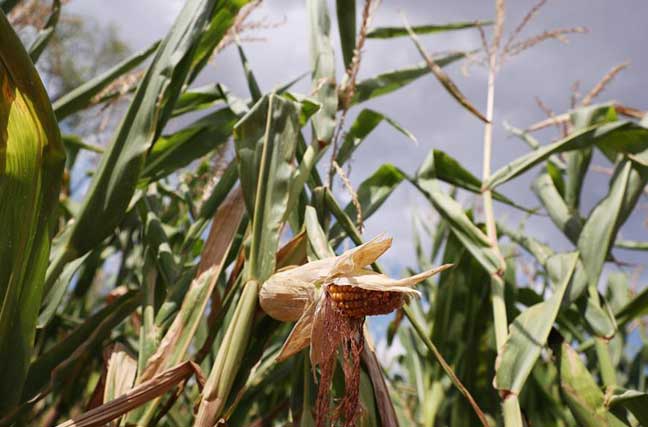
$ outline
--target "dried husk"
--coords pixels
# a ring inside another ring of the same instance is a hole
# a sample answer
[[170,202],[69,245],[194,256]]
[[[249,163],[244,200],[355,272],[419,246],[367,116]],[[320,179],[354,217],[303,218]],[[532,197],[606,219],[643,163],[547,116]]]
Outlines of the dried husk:
[[[310,358],[313,369],[320,368],[319,390],[316,402],[316,426],[321,427],[332,421],[343,419],[343,426],[354,426],[360,409],[358,396],[360,373],[360,358],[364,348],[364,322],[367,315],[387,313],[402,306],[410,296],[418,296],[419,292],[412,287],[418,283],[450,267],[449,264],[403,279],[395,279],[368,269],[391,245],[391,239],[382,235],[339,256],[311,262],[301,266],[285,268],[271,276],[261,287],[259,298],[261,307],[273,318],[283,321],[297,321],[277,357],[277,361],[282,361],[310,345]],[[338,353],[341,349],[343,357],[343,369],[345,381],[345,395],[330,418],[329,414],[330,399],[329,392]]]

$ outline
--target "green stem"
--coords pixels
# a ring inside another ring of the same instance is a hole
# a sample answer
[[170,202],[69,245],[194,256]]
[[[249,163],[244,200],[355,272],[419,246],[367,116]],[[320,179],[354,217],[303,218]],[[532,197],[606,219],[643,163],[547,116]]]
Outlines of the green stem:
[[[508,334],[508,323],[504,293],[504,284],[501,275],[506,267],[498,246],[497,231],[493,207],[492,196],[490,189],[485,189],[482,194],[487,234],[490,241],[501,261],[501,271],[491,273],[491,294],[496,344],[498,354],[506,341]],[[499,44],[504,18],[504,1],[496,0],[497,20],[493,42],[489,54],[489,69],[487,87],[487,105],[486,116],[487,122],[484,127],[483,150],[483,165],[482,182],[486,182],[490,178],[491,168],[493,137],[493,129],[495,86],[495,80],[498,64]],[[502,403],[505,427],[518,427],[523,425],[519,403],[516,396],[508,396]]]
[[509,394],[504,400],[502,406],[503,407],[504,425],[508,427],[524,427],[522,420],[522,416],[517,396],[513,394]]
[[221,344],[213,367],[204,388],[198,412],[194,426],[203,427],[215,425],[222,413],[229,396],[234,381],[239,369],[248,343],[257,306],[259,287],[259,283],[253,279],[245,284],[239,301]]
[[608,343],[604,338],[597,337],[595,340],[595,347],[601,372],[603,383],[606,387],[615,386],[616,384],[616,375],[614,367],[611,360]]

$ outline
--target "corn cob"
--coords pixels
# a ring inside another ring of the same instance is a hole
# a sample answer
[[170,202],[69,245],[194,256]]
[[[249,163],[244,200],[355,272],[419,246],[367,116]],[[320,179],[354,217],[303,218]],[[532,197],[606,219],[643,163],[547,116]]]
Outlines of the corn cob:
[[394,291],[379,291],[369,290],[353,286],[341,286],[332,284],[327,286],[327,292],[335,308],[343,315],[347,317],[354,318],[369,316],[374,315],[387,314],[401,307],[404,301],[403,297],[403,293]]

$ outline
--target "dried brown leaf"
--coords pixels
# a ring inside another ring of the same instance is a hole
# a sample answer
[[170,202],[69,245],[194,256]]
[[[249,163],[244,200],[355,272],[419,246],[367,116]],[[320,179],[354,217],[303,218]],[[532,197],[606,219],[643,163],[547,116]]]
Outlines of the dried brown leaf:
[[163,372],[147,381],[135,387],[126,393],[115,399],[58,425],[57,427],[100,427],[111,421],[116,419],[130,411],[160,396],[168,391],[197,371],[196,367],[192,362],[188,361]]

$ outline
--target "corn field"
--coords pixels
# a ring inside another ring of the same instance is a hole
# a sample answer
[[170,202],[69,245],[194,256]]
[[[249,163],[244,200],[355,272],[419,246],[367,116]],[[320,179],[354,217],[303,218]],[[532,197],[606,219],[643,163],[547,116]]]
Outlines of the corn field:
[[[525,39],[525,27],[546,1],[539,1],[517,27],[507,22],[505,0],[494,0],[492,16],[447,24],[410,25],[405,14],[388,27],[371,24],[378,0],[305,0],[308,40],[294,40],[308,48],[311,67],[307,75],[263,91],[245,54],[242,36],[258,0],[186,0],[167,34],[144,51],[129,55],[54,98],[40,66],[45,58],[61,54],[57,35],[66,1],[0,0],[0,426],[189,426],[400,427],[648,426],[648,329],[648,288],[637,287],[625,253],[648,251],[648,242],[622,239],[619,231],[648,195],[648,113],[619,101],[597,101],[606,85],[624,66],[616,68],[568,110],[524,129],[506,125],[508,132],[528,144],[527,153],[506,164],[493,157],[495,138],[498,74],[509,62],[524,61],[524,51],[549,40],[577,37],[585,28],[550,31]],[[439,102],[458,103],[466,116],[483,126],[483,139],[475,149],[484,158],[480,176],[443,151],[433,148],[421,162],[405,169],[386,162],[354,188],[348,176],[351,161],[362,163],[356,151],[380,124],[390,126],[405,140],[415,136],[385,113],[364,107],[362,103],[391,94],[425,76],[433,76]],[[401,236],[367,235],[363,226],[399,186],[409,186],[422,196],[435,215],[416,217],[415,254],[406,271],[394,272],[380,265],[380,259]],[[367,39],[389,44],[394,38],[408,40],[422,62],[366,78],[359,77]],[[198,86],[197,79],[225,48],[238,52],[249,91],[237,93],[217,81]],[[445,68],[452,63],[481,66],[489,76],[483,99],[469,99]],[[498,213],[505,207],[529,217],[544,217],[570,243],[567,251]],[[483,44],[470,51],[430,54],[428,46],[436,33],[479,32]],[[110,110],[118,119],[104,123],[105,144],[93,145],[74,133],[89,112]],[[594,155],[604,158],[609,186],[591,211],[581,206],[588,175],[601,173],[591,161]],[[530,175],[537,204],[529,207],[505,194],[502,185]],[[388,314],[386,337],[377,337],[365,319]],[[389,362],[375,349],[379,338],[403,349]],[[536,131],[556,126],[558,138],[541,140]],[[91,158],[92,168],[79,178],[80,159]],[[310,91],[298,94],[294,84],[310,78]],[[71,196],[79,179],[84,186],[80,200]],[[26,27],[34,29],[30,42],[17,34]]]

